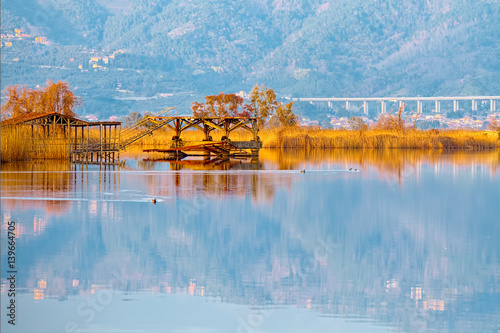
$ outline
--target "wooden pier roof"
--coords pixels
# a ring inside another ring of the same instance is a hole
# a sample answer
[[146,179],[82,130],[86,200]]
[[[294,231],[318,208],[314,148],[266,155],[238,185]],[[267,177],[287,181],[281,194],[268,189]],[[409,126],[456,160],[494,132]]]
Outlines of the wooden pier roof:
[[71,125],[87,125],[89,122],[82,120],[72,116],[66,115],[56,112],[48,112],[46,113],[32,113],[21,115],[3,120],[0,124],[3,125],[14,125],[27,124],[50,125],[54,124],[68,125],[68,123]]
[[121,122],[113,121],[103,121],[91,122],[87,121],[71,116],[63,114],[56,112],[49,112],[45,113],[32,113],[21,115],[3,120],[0,125],[22,125],[20,124],[29,125],[59,125],[82,126],[114,125],[121,125]]

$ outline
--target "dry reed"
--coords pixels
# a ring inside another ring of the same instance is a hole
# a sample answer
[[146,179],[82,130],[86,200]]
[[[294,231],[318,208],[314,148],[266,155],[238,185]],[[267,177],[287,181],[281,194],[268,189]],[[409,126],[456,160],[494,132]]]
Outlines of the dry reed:
[[[58,133],[53,137],[41,140],[34,140],[29,126],[2,126],[0,129],[1,144],[0,149],[0,158],[1,162],[19,161],[39,159],[69,160],[69,146],[62,133]],[[40,134],[35,130],[35,137]]]
[[487,149],[493,149],[500,146],[499,134],[495,132],[485,132],[469,130],[449,130],[445,131],[431,130],[425,131],[417,130],[395,131],[374,129],[363,131],[356,131],[325,129],[305,128],[295,127],[293,128],[281,128],[263,131],[260,136],[264,142],[264,147],[287,148],[345,148],[356,149],[360,148],[379,149],[393,148],[400,149],[472,149],[476,150]]
[[0,158],[1,162],[13,161],[30,160],[32,152],[31,146],[32,144],[30,138],[28,143],[27,141],[26,130],[22,127],[5,127],[1,126],[0,129],[0,138],[1,142],[0,149]]
[[[266,129],[259,132],[259,136],[263,143],[263,148],[337,148],[358,149],[362,148],[375,149],[467,149],[478,150],[500,148],[500,138],[499,133],[482,131],[466,130],[411,130],[401,131],[374,129],[358,131],[311,128],[293,127],[284,127],[286,128]],[[169,146],[174,132],[166,130],[156,132],[151,136],[147,136],[133,146]],[[230,139],[234,141],[243,141],[252,140],[252,133],[242,130],[231,132]],[[203,141],[203,134],[199,131],[184,131],[180,137],[185,141]],[[214,131],[211,135],[214,141],[218,141],[224,134],[219,131]]]

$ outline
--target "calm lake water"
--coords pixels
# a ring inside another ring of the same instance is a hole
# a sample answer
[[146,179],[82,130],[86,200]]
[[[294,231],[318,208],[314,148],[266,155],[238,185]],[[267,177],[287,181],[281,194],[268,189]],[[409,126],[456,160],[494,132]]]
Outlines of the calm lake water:
[[[65,163],[13,163],[1,165],[2,262],[1,266],[2,332],[309,332],[498,332],[500,328],[500,153],[385,151],[311,150],[262,150],[259,161],[234,161],[222,163],[147,161],[142,153],[127,153],[125,165],[120,167],[76,166]],[[7,239],[8,221],[16,221],[16,326],[8,325]]]

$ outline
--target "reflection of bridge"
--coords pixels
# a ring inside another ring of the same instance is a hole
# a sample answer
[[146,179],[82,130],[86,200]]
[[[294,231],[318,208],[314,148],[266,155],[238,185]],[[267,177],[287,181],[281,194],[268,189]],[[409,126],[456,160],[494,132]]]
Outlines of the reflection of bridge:
[[368,114],[368,108],[369,102],[380,102],[380,109],[382,113],[387,112],[387,103],[397,103],[398,107],[407,102],[417,102],[417,111],[422,112],[424,102],[433,102],[434,106],[433,111],[438,113],[441,112],[441,102],[453,102],[453,111],[455,112],[460,109],[460,102],[464,101],[471,105],[471,111],[478,111],[478,100],[481,104],[489,106],[490,112],[496,112],[496,101],[500,100],[500,96],[455,96],[449,97],[438,96],[434,97],[368,97],[346,98],[338,98],[334,97],[324,98],[292,98],[293,101],[320,102],[327,102],[330,109],[335,101],[345,103],[345,109],[349,110],[352,102],[362,102],[364,114]]

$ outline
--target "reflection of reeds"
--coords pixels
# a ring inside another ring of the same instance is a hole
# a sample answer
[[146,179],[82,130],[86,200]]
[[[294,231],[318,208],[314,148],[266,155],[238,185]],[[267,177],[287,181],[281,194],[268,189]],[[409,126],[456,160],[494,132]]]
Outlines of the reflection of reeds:
[[69,143],[64,137],[64,133],[58,133],[48,138],[43,138],[43,135],[39,129],[35,129],[33,132],[29,126],[6,126],[1,128],[1,162],[20,161],[34,159],[46,159],[69,160]]
[[[57,197],[64,198],[68,197],[68,190],[75,186],[75,180],[78,174],[81,179],[87,175],[68,172],[72,170],[71,164],[67,161],[52,160],[48,161],[18,162],[6,163],[2,164],[0,178],[3,197],[26,197],[28,188],[29,196],[49,198]],[[8,207],[17,207],[21,209],[43,209],[48,214],[62,215],[71,205],[71,201],[59,200],[27,200],[3,199],[3,203]]]
[[382,173],[390,175],[397,175],[401,172],[417,168],[420,165],[427,164],[435,166],[444,165],[451,165],[463,167],[474,166],[485,166],[493,172],[500,170],[500,151],[474,152],[459,150],[444,152],[429,150],[406,150],[384,149],[377,150],[371,149],[354,149],[350,150],[342,149],[262,149],[259,154],[259,158],[264,164],[271,165],[282,170],[287,170],[303,168],[305,163],[312,168],[322,167],[321,165],[333,163],[338,164],[343,168],[356,167],[362,169],[369,167],[374,167]]

